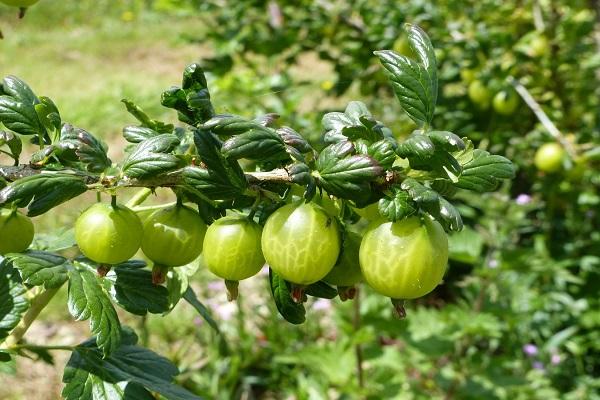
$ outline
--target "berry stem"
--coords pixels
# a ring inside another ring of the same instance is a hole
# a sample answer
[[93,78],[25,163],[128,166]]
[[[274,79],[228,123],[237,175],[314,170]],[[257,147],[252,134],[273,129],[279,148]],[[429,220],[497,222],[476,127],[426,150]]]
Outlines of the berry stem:
[[111,265],[105,264],[100,264],[97,268],[97,274],[101,277],[105,277],[111,269]]

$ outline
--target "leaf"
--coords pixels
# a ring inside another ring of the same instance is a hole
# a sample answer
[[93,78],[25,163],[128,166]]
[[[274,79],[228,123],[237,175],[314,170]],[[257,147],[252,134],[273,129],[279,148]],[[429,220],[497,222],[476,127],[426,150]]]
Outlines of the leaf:
[[42,173],[20,179],[11,183],[11,184],[0,191],[0,205],[2,205],[15,202],[19,207],[25,207],[29,204],[28,211],[28,216],[34,216],[41,215],[54,207],[75,197],[87,191],[87,187],[84,180],[76,175],[64,173]]
[[418,58],[420,62],[427,70],[431,84],[431,92],[433,97],[432,101],[434,106],[435,106],[437,99],[438,86],[437,75],[437,63],[435,54],[435,50],[428,36],[419,26],[411,24],[405,24],[405,28],[407,32],[408,40],[411,48]]
[[[390,50],[383,50],[374,52],[384,67],[388,76],[391,81],[393,89],[403,108],[412,120],[420,126],[430,123],[433,117],[437,93],[437,86],[433,83],[426,67],[411,60]],[[436,93],[433,92],[435,85]]]
[[293,324],[302,324],[305,320],[305,309],[303,305],[294,302],[291,296],[290,288],[290,284],[287,282],[275,272],[271,269],[269,269],[269,278],[271,291],[277,308],[280,314],[289,322]]
[[211,119],[215,114],[214,109],[211,103],[206,79],[203,71],[199,64],[194,63],[188,66],[184,71],[182,84],[182,88],[173,87],[162,94],[161,99],[161,104],[166,107],[176,109],[178,112],[180,120],[193,126],[197,126]]
[[160,135],[160,133],[156,131],[151,128],[140,126],[135,126],[131,125],[123,128],[123,136],[128,142],[133,143],[139,143],[147,139]]
[[169,302],[169,310],[172,311],[186,292],[189,285],[190,278],[197,272],[200,267],[202,256],[201,254],[197,259],[186,265],[170,269],[168,273],[167,286]]
[[202,163],[204,163],[211,174],[216,176],[220,182],[228,182],[233,186],[242,191],[246,189],[248,185],[246,178],[242,169],[237,161],[232,159],[227,159],[221,151],[222,144],[218,138],[208,131],[194,130],[194,142]]
[[222,180],[223,176],[219,175],[208,169],[197,167],[187,167],[182,170],[181,175],[184,189],[192,192],[197,195],[213,200],[233,200],[244,192],[239,188],[233,185],[227,180]]
[[384,126],[373,120],[371,114],[364,103],[357,101],[353,101],[348,104],[344,113],[336,112],[327,113],[323,116],[322,125],[327,132],[324,139],[328,143],[335,143],[349,139],[351,140],[364,139],[370,142],[376,141],[382,139],[383,135],[381,129]]
[[302,154],[309,153],[313,151],[312,147],[305,138],[300,135],[300,134],[291,128],[284,126],[276,131],[277,133],[282,139],[285,145],[287,153],[295,160],[299,161],[303,161],[303,157]]
[[392,140],[388,139],[384,139],[370,144],[366,149],[366,153],[362,153],[370,156],[377,161],[380,166],[386,170],[391,169],[396,159],[395,144]]
[[39,120],[46,130],[51,132],[56,131],[56,132],[60,131],[62,123],[61,117],[58,109],[55,104],[51,99],[47,97],[41,96],[39,99],[40,103],[35,105],[34,107]]
[[338,291],[334,288],[323,281],[319,281],[312,284],[305,288],[304,293],[311,296],[320,298],[329,299],[333,299],[338,295]]
[[143,125],[140,126],[148,128],[161,134],[168,133],[173,133],[174,128],[173,124],[167,124],[163,122],[152,119],[144,112],[141,108],[131,101],[126,99],[120,100],[125,104],[127,111],[131,114]]
[[427,135],[436,147],[442,149],[446,151],[456,151],[465,149],[465,144],[463,140],[452,132],[444,131],[431,131],[427,133]]
[[123,167],[123,171],[129,178],[140,179],[150,176],[165,173],[176,169],[179,165],[179,158],[171,153],[180,142],[176,136],[171,134],[162,134],[143,141],[138,144],[124,162]]
[[42,286],[46,289],[60,287],[68,278],[68,270],[69,262],[65,257],[42,251],[29,251],[22,253],[17,253],[7,254],[6,257],[20,273],[23,283],[34,286]]
[[463,222],[460,214],[456,208],[449,202],[441,196],[438,196],[438,204],[429,204],[422,206],[431,215],[447,230],[456,231],[462,230],[463,226]]
[[22,316],[29,308],[29,303],[26,297],[27,288],[23,285],[17,270],[13,268],[11,264],[0,256],[0,341],[8,336],[11,331],[19,324]]
[[225,136],[231,136],[244,133],[254,128],[263,126],[261,124],[255,121],[249,120],[243,117],[234,115],[215,115],[200,126],[199,128],[203,130],[209,130],[216,135]]
[[64,151],[73,151],[79,160],[86,165],[88,171],[99,173],[111,166],[111,160],[108,158],[106,145],[90,133],[80,128],[76,128],[69,124],[65,124],[62,126],[60,141],[55,145]]
[[103,289],[96,275],[84,266],[69,270],[68,308],[70,312],[78,321],[89,320],[92,334],[96,335],[98,346],[102,350],[104,355],[107,356],[115,351],[119,346],[121,339],[121,326],[116,312],[108,296]]
[[475,264],[480,258],[484,243],[481,235],[471,228],[467,226],[461,231],[448,236],[449,250],[449,258],[453,260],[468,264]]
[[192,288],[188,286],[183,296],[183,297],[202,317],[217,334],[221,335],[222,333],[219,328],[217,323],[212,316],[210,312],[206,306],[198,300],[198,299]]
[[288,158],[285,145],[282,138],[278,135],[276,131],[270,128],[262,127],[258,127],[239,135],[234,136],[224,142],[221,150],[226,157],[235,160],[243,158],[264,161],[274,159],[279,160]]
[[497,155],[492,155],[486,151],[478,149],[474,149],[472,160],[463,165],[463,169],[462,173],[455,184],[457,187],[478,192],[483,192],[492,191],[496,189],[502,179],[512,179],[515,175],[515,169],[511,161],[504,157]]
[[144,316],[148,313],[158,314],[163,313],[169,310],[168,290],[163,286],[152,284],[152,274],[148,269],[143,269],[146,265],[145,261],[137,260],[131,260],[124,263],[119,264],[113,267],[106,277],[112,284],[110,295],[119,306],[131,313]]
[[13,76],[6,76],[2,82],[0,93],[0,122],[4,124],[7,128],[21,135],[44,135],[46,131],[39,120],[34,106],[40,102],[28,85],[17,77]]
[[401,187],[402,189],[407,191],[412,199],[417,203],[425,205],[438,204],[439,200],[439,195],[434,191],[415,180],[411,178],[407,178],[402,182]]
[[328,193],[342,198],[353,199],[359,202],[363,202],[367,200],[370,195],[369,182],[373,180],[382,174],[383,170],[379,164],[372,157],[360,154],[347,156],[353,149],[352,143],[347,142],[340,142],[329,146],[324,149],[319,156],[316,162],[316,166],[318,173],[316,179],[319,183]]
[[136,345],[137,338],[129,338],[124,330],[124,342],[110,355],[105,357],[93,339],[78,345],[73,352],[65,368],[63,379],[65,385],[61,395],[67,400],[97,400],[102,399],[149,400],[154,398],[148,391],[156,392],[170,400],[201,400],[201,398],[174,384],[173,380],[179,372],[175,365],[165,358],[149,350]]
[[11,132],[0,131],[0,147],[7,145],[9,149],[11,154],[15,160],[18,160],[20,155],[22,151],[22,142],[19,136],[16,135]]
[[396,221],[402,219],[415,213],[416,209],[408,193],[400,188],[399,185],[391,188],[392,193],[380,199],[378,205],[379,213],[391,221]]

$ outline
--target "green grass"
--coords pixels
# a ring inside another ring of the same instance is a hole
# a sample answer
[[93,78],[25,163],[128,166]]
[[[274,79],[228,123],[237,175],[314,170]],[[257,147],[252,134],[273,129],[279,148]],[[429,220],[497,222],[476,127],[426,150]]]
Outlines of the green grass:
[[[25,19],[18,21],[12,9],[0,8],[0,24],[6,37],[0,44],[0,76],[15,75],[27,81],[37,94],[51,97],[58,106],[64,120],[107,138],[119,133],[124,125],[136,122],[126,112],[120,100],[124,98],[130,98],[146,109],[153,117],[174,121],[175,113],[160,106],[160,93],[170,86],[179,84],[183,67],[207,54],[207,48],[181,39],[183,33],[192,30],[198,31],[202,24],[197,18],[172,16],[145,12],[129,14],[135,19],[125,22],[121,14],[129,9],[125,5],[112,10],[106,7],[103,2],[60,2],[43,0],[39,5],[30,9]],[[72,10],[63,4],[63,9],[58,9],[56,3],[71,3]],[[85,8],[76,3],[88,4]]]

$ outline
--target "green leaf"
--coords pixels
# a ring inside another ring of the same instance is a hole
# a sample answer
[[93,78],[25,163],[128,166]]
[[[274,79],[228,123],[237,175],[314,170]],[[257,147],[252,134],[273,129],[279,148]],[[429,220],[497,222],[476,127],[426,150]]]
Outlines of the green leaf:
[[62,123],[60,113],[56,105],[51,99],[47,97],[41,96],[39,99],[40,103],[35,105],[35,110],[39,120],[46,130],[51,132],[56,131],[60,131]]
[[173,310],[188,289],[190,278],[197,272],[200,267],[200,261],[202,258],[202,254],[199,258],[188,264],[175,268],[170,269],[168,273],[167,286],[169,301],[169,309]]
[[444,131],[431,131],[427,133],[428,136],[436,147],[450,152],[455,151],[464,150],[466,146],[463,140],[452,132]]
[[417,125],[422,126],[431,122],[433,116],[437,94],[433,92],[434,86],[428,71],[424,66],[415,62],[404,56],[398,54],[390,50],[374,51],[374,54],[379,58],[386,71],[396,95],[399,100],[402,107],[409,116]]
[[207,307],[201,302],[198,299],[195,293],[192,288],[188,286],[183,296],[183,297],[199,314],[209,325],[216,333],[220,335],[222,334],[220,330],[216,321],[215,321]]
[[430,137],[419,132],[417,132],[412,134],[403,142],[398,145],[397,153],[400,157],[409,159],[413,168],[427,162],[435,153],[435,145]]
[[303,154],[308,153],[314,151],[312,147],[304,137],[303,137],[297,132],[291,128],[284,126],[276,131],[278,135],[283,139],[287,153],[295,160],[300,161],[304,161]]
[[216,114],[211,103],[206,79],[202,68],[197,64],[190,64],[184,71],[182,84],[182,88],[173,87],[163,93],[161,97],[161,103],[163,106],[177,110],[181,121],[189,124],[193,126],[197,126],[211,119]]
[[511,161],[504,157],[497,155],[492,155],[488,152],[480,149],[475,149],[471,160],[464,164],[462,173],[455,184],[457,187],[478,192],[494,191],[500,183],[502,179],[512,179],[515,175],[515,170]]
[[246,178],[242,169],[237,161],[232,159],[227,159],[221,151],[222,144],[218,138],[208,131],[194,130],[194,142],[202,163],[204,163],[209,171],[221,182],[228,182],[233,186],[242,191],[246,189],[248,185]]
[[23,315],[29,308],[29,303],[25,295],[28,290],[23,284],[17,270],[13,268],[11,264],[0,256],[0,341],[8,336],[11,331],[18,325]]
[[338,295],[338,291],[334,288],[326,283],[322,281],[318,281],[306,287],[304,291],[305,294],[315,297],[327,299],[333,299]]
[[243,194],[243,190],[235,186],[228,180],[223,180],[225,177],[205,168],[197,167],[187,167],[182,170],[182,180],[184,189],[193,193],[201,197],[205,197],[211,200],[231,200]]
[[244,133],[254,128],[261,127],[261,124],[255,121],[247,119],[243,117],[234,115],[216,115],[201,125],[199,128],[203,130],[209,130],[213,133],[220,136],[231,136]]
[[370,142],[376,141],[383,138],[382,125],[373,119],[371,114],[364,103],[358,101],[354,101],[349,103],[344,113],[336,112],[327,113],[323,116],[322,125],[327,132],[324,139],[328,143],[335,143],[349,139],[351,140],[364,139]]
[[123,173],[130,178],[139,179],[150,176],[165,173],[176,169],[180,163],[179,158],[171,153],[180,142],[176,136],[171,134],[163,134],[147,139],[137,144],[131,153],[124,162],[123,167]]
[[247,132],[232,137],[224,142],[221,150],[226,157],[232,159],[239,159],[244,158],[252,160],[257,160],[264,161],[272,159],[280,160],[288,158],[285,144],[282,139],[275,130],[265,127],[257,127]]
[[369,182],[381,175],[384,171],[374,158],[369,156],[360,154],[356,155],[348,155],[355,149],[350,142],[340,142],[329,146],[324,149],[319,156],[316,162],[316,166],[318,173],[316,177],[317,182],[330,194],[343,198],[352,199],[360,203],[366,201],[370,195]]
[[144,112],[141,108],[131,101],[126,99],[120,100],[125,104],[127,111],[132,115],[140,122],[142,127],[145,127],[153,130],[161,134],[169,133],[173,133],[174,128],[174,124],[167,124],[163,122],[152,119]]
[[423,185],[414,179],[408,178],[402,182],[401,187],[402,189],[407,191],[412,199],[417,203],[424,205],[435,205],[439,203],[439,197],[438,193]]
[[395,143],[389,139],[385,139],[378,141],[371,144],[366,148],[366,152],[359,151],[360,153],[368,155],[375,159],[381,167],[387,170],[392,168],[393,164],[396,159]]
[[428,36],[419,26],[411,24],[404,24],[408,35],[408,40],[411,48],[418,58],[420,62],[426,69],[428,73],[431,85],[432,101],[433,105],[435,106],[437,99],[438,88],[437,73],[437,63],[435,54],[435,50]]
[[111,166],[111,161],[107,155],[107,148],[105,144],[88,132],[80,128],[76,128],[69,124],[65,124],[62,126],[60,141],[55,145],[64,151],[70,151],[74,152],[79,161],[86,165],[88,171],[99,173]]
[[456,261],[469,264],[475,264],[480,258],[484,243],[481,235],[471,228],[467,226],[461,231],[448,236],[449,248],[449,258]]
[[12,156],[15,160],[18,160],[20,155],[22,151],[22,142],[19,136],[16,135],[11,132],[0,131],[0,147],[6,145],[9,149]]
[[409,194],[398,186],[393,186],[391,189],[391,193],[380,199],[378,205],[379,213],[391,221],[397,221],[413,214],[416,212],[416,208],[411,200]]
[[424,205],[423,208],[439,222],[446,230],[455,231],[460,231],[463,227],[463,222],[460,214],[456,208],[449,202],[441,196],[438,196],[438,202],[436,203]]
[[11,184],[0,191],[0,205],[2,205],[15,202],[19,207],[24,207],[28,205],[28,216],[34,216],[41,215],[54,207],[79,195],[87,191],[87,187],[85,182],[82,178],[72,174],[62,173],[42,173],[20,179],[11,183]]
[[133,314],[145,316],[148,313],[158,314],[163,313],[169,310],[168,290],[163,286],[152,284],[152,274],[148,269],[143,269],[146,265],[145,261],[137,260],[131,260],[124,263],[119,264],[113,267],[106,277],[108,281],[112,284],[110,295],[119,306]]
[[179,373],[178,369],[167,359],[149,350],[136,345],[137,338],[128,338],[124,330],[124,342],[110,355],[105,357],[93,339],[78,345],[73,352],[65,368],[63,379],[65,386],[61,394],[65,400],[115,400],[119,399],[132,400],[149,400],[154,398],[148,391],[156,392],[170,400],[201,400],[201,398],[174,384],[173,380]]
[[103,289],[96,275],[84,266],[69,270],[68,308],[70,312],[78,321],[89,320],[92,334],[96,335],[98,346],[102,350],[104,355],[107,356],[115,351],[119,346],[121,339],[121,326],[116,312],[107,294]]
[[305,320],[305,309],[303,305],[294,302],[291,296],[290,288],[290,284],[284,280],[284,279],[271,269],[269,269],[269,278],[271,291],[277,308],[280,314],[289,322],[293,324],[302,324]]
[[39,120],[35,109],[35,105],[41,103],[27,84],[15,76],[8,76],[3,79],[1,86],[0,94],[0,122],[4,124],[7,128],[21,135],[42,135],[46,132]]
[[123,128],[123,136],[128,142],[133,143],[139,143],[147,139],[160,135],[160,133],[150,128],[142,126],[135,126],[131,125]]
[[66,258],[58,255],[42,251],[28,251],[23,253],[17,253],[7,254],[6,257],[20,273],[22,279],[25,284],[36,286],[42,286],[46,289],[59,287],[67,280],[68,267],[70,264]]
[[30,87],[22,80],[15,76],[10,75],[5,77],[0,85],[0,95],[6,95],[10,97],[14,98],[25,104],[32,105],[32,106],[39,103],[39,100]]

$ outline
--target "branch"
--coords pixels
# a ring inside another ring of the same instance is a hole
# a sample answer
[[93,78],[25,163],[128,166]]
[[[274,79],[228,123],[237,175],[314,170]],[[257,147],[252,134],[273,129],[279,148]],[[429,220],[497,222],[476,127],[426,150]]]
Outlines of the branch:
[[[181,170],[177,170],[150,178],[144,179],[135,179],[112,177],[102,177],[98,175],[90,174],[80,171],[67,169],[59,171],[63,173],[72,173],[82,178],[90,188],[100,190],[105,189],[127,187],[145,187],[149,188],[162,187],[173,187],[178,186],[181,182]],[[0,166],[0,177],[9,182],[13,182],[23,178],[44,173],[53,173],[27,164],[22,164],[17,166]],[[282,168],[278,168],[271,171],[259,172],[251,172],[245,173],[246,178],[250,184],[259,184],[265,182],[270,182],[291,183],[291,177],[286,169]]]
[[512,77],[509,77],[508,80],[528,106],[534,113],[540,122],[550,134],[553,137],[563,146],[571,158],[572,159],[577,159],[577,153],[572,145],[564,136],[550,119],[530,93],[519,81]]

